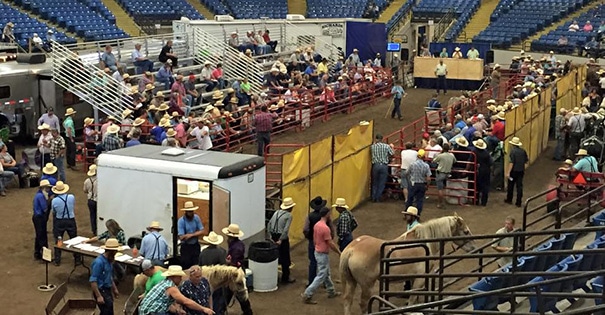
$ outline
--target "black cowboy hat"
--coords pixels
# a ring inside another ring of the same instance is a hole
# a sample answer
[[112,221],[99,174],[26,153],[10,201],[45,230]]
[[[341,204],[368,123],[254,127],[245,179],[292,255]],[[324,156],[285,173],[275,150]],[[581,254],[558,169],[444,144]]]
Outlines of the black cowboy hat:
[[315,210],[318,211],[322,208],[326,206],[327,202],[327,200],[325,200],[320,196],[318,196],[313,199],[312,199],[310,203],[310,207]]

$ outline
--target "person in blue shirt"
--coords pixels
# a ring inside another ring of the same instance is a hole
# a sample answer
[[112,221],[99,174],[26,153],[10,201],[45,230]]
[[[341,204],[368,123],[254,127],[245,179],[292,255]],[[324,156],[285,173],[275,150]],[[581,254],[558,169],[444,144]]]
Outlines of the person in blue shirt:
[[598,168],[598,164],[596,158],[588,154],[587,149],[579,149],[578,153],[575,155],[578,156],[578,161],[573,165],[573,169],[580,172],[598,173],[599,172]]
[[167,61],[164,65],[164,66],[159,69],[156,75],[157,82],[162,83],[163,83],[166,90],[170,90],[172,85],[175,81],[172,71],[172,62]]
[[42,170],[43,175],[41,176],[40,180],[48,180],[50,184],[50,186],[55,186],[57,182],[57,167],[55,166],[51,163],[46,163]]
[[400,107],[402,98],[406,96],[407,95],[401,85],[401,82],[396,82],[391,91],[391,93],[393,96],[394,107],[391,113],[391,118],[395,118],[395,114],[399,118],[397,119],[402,120],[401,108]]
[[[51,208],[53,215],[53,233],[55,240],[55,244],[57,244],[59,239],[63,237],[66,231],[70,238],[75,238],[77,235],[77,227],[75,217],[75,196],[72,194],[67,194],[70,188],[69,186],[62,181],[58,181],[54,187],[50,190],[56,195],[51,202]],[[61,251],[56,245],[54,253],[55,257],[54,264],[59,267],[61,260]],[[77,262],[78,258],[79,257],[74,256]]]
[[42,259],[42,247],[48,247],[47,228],[48,197],[48,193],[51,186],[49,180],[40,180],[39,189],[34,198],[33,203],[33,212],[32,221],[34,226],[35,232],[34,255],[34,259],[38,260]]
[[181,241],[180,250],[180,263],[183,268],[186,269],[198,263],[201,250],[199,242],[199,238],[202,234],[204,228],[200,218],[195,212],[199,207],[194,205],[193,201],[187,201],[181,211],[185,211],[185,215],[178,219],[177,226],[179,240]]
[[166,129],[172,127],[169,120],[162,118],[157,126],[153,127],[150,131],[150,133],[154,138],[157,143],[161,144],[164,139],[166,139]]
[[112,265],[115,260],[116,253],[120,250],[120,244],[115,238],[111,238],[106,241],[105,245],[101,246],[104,250],[104,253],[96,258],[91,265],[91,274],[89,280],[97,305],[100,311],[100,315],[114,315],[114,310],[113,306],[114,302],[114,298],[118,298],[119,292],[115,283],[113,280],[113,267]]
[[130,140],[126,143],[125,147],[132,147],[130,146],[140,145],[141,143],[139,140],[141,131],[135,130],[131,135]]
[[442,108],[442,106],[438,100],[438,98],[437,100],[438,94],[434,93],[432,98],[428,101],[427,107],[432,110],[436,110]]
[[165,258],[168,256],[169,251],[168,244],[166,240],[160,233],[163,229],[158,221],[153,221],[147,229],[150,233],[147,233],[143,238],[141,243],[141,247],[139,251],[140,255],[145,258],[151,260],[154,265],[163,266]]

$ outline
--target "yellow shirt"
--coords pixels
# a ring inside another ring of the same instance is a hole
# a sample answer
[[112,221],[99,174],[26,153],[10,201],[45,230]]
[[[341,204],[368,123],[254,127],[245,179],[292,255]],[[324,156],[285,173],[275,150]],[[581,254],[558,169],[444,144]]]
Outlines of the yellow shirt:
[[318,74],[326,74],[328,73],[328,69],[327,65],[323,63],[319,63],[317,67],[317,70]]

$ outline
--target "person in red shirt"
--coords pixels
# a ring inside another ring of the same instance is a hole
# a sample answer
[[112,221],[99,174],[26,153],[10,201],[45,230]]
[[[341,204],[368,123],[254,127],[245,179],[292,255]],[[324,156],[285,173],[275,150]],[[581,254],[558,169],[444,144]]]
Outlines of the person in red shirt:
[[492,149],[496,147],[501,140],[502,142],[505,138],[505,112],[499,112],[496,116],[492,117],[492,121],[495,117],[495,121],[492,122],[492,129],[490,135],[486,138],[489,148]]
[[253,122],[255,128],[258,147],[257,155],[263,156],[267,146],[270,144],[270,137],[272,130],[273,124],[273,120],[279,116],[275,112],[269,113],[266,105],[262,105],[259,113],[255,114]]
[[277,45],[277,41],[271,41],[269,34],[269,30],[265,30],[264,35],[263,33],[262,37],[266,44],[270,46],[271,48],[271,52],[275,52],[276,47]]
[[216,67],[212,72],[211,77],[212,75],[212,79],[217,81],[217,86],[219,90],[221,90],[225,88],[225,84],[224,75],[222,67],[222,63],[218,63],[216,66]]
[[312,297],[319,287],[324,283],[328,292],[328,298],[333,298],[341,295],[340,292],[335,291],[334,285],[331,278],[329,258],[329,251],[332,250],[340,255],[341,253],[338,247],[333,241],[330,228],[328,225],[328,221],[331,213],[330,209],[323,207],[319,212],[321,217],[320,221],[315,224],[313,230],[313,238],[315,246],[315,250],[314,254],[317,262],[317,274],[313,281],[301,295],[303,303],[308,304],[318,304]]

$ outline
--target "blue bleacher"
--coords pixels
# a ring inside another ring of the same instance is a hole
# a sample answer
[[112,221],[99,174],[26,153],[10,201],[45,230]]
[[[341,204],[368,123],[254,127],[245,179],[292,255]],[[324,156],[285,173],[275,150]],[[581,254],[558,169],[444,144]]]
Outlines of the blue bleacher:
[[192,20],[203,20],[204,18],[198,11],[185,0],[118,0],[118,2],[133,19],[162,20],[177,20],[182,17],[186,17]]
[[10,6],[4,3],[0,3],[0,25],[6,25],[9,21],[15,23],[14,31],[15,37],[20,46],[24,47],[28,47],[28,39],[32,37],[34,33],[38,33],[41,38],[45,41],[45,36],[48,30],[53,30],[58,42],[65,44],[75,43],[76,39],[69,37],[64,33],[58,31],[54,28],[22,12],[17,10]]
[[307,0],[307,12],[306,16],[310,18],[361,18],[368,7],[368,0]]
[[267,17],[273,19],[285,19],[288,12],[288,7],[287,0],[258,0],[254,1],[248,0],[224,0],[228,7],[232,9],[234,18],[239,19],[257,19],[263,17]]
[[403,17],[410,12],[414,3],[414,0],[408,0],[402,7],[398,9],[398,10],[390,19],[386,24],[387,32],[394,26],[397,20]]
[[412,9],[415,19],[422,19],[427,20],[431,19],[437,21],[448,12],[453,11],[455,18],[454,24],[450,27],[445,35],[445,40],[450,41],[455,40],[459,34],[464,28],[477,10],[480,4],[480,0],[424,0]]
[[587,4],[590,0],[501,0],[496,8],[490,17],[490,23],[487,28],[473,38],[473,42],[490,43],[496,47],[503,48],[507,48],[514,44],[519,44],[526,38],[535,33],[556,22]]

